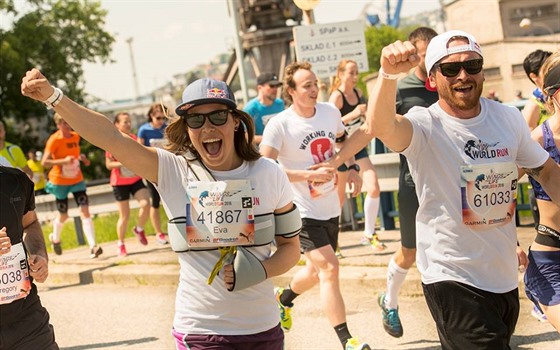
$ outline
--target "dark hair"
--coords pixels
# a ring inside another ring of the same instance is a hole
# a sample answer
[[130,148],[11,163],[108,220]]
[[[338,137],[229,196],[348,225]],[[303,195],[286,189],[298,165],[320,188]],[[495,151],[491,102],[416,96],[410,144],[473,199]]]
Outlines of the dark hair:
[[418,41],[425,41],[428,43],[436,36],[439,34],[433,29],[428,27],[418,27],[413,31],[409,34],[408,39],[415,47]]
[[116,123],[120,122],[120,116],[122,115],[126,115],[130,117],[130,114],[127,112],[119,112],[121,113],[117,113],[114,118],[113,123],[114,124],[118,124]]
[[293,103],[292,98],[288,91],[288,88],[296,89],[296,85],[294,79],[294,75],[298,70],[303,69],[311,71],[312,65],[308,62],[296,62],[291,63],[285,68],[283,82],[284,87],[283,92],[283,96],[286,101]]
[[526,56],[523,62],[523,67],[526,73],[526,74],[533,84],[536,83],[530,78],[530,73],[538,75],[541,68],[544,63],[548,57],[552,55],[552,52],[542,50],[538,49],[538,50],[532,52]]
[[[231,111],[233,118],[237,118],[241,121],[240,125],[234,134],[234,144],[235,150],[239,157],[246,161],[254,161],[260,158],[261,156],[255,147],[253,141],[255,134],[255,127],[252,117],[245,112],[236,109]],[[165,146],[166,149],[176,154],[183,154],[189,151],[198,158],[200,158],[198,153],[192,144],[187,131],[187,125],[183,118],[181,117],[173,120],[165,130],[166,139],[169,141]]]
[[169,115],[168,108],[164,105],[161,103],[153,103],[150,107],[148,112],[147,115],[148,119],[148,123],[152,121],[152,115],[157,111],[161,111],[166,117]]

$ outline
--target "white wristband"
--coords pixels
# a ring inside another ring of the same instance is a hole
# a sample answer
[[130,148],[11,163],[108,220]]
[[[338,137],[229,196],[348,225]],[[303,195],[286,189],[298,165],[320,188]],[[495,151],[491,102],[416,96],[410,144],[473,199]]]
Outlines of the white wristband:
[[46,100],[42,102],[47,106],[47,109],[51,109],[53,108],[62,100],[63,94],[62,90],[56,87],[55,86],[52,95]]
[[392,80],[397,80],[400,75],[401,74],[391,74],[384,72],[382,68],[380,68],[378,72],[378,76],[382,77],[383,79]]

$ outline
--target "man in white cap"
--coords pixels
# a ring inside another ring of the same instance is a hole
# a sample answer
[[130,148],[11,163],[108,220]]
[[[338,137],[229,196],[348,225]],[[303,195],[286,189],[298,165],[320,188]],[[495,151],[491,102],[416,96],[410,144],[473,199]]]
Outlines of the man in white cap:
[[395,93],[394,75],[408,70],[419,61],[410,42],[397,42],[383,49],[381,61],[382,72],[369,105],[368,116],[369,127],[390,148],[407,156],[417,188],[420,205],[417,217],[417,264],[422,276],[424,294],[433,317],[436,322],[443,348],[506,349],[509,345],[519,312],[515,216],[517,177],[517,166],[544,181],[555,202],[560,204],[560,169],[531,139],[522,117],[518,111],[480,97],[484,81],[482,52],[474,37],[462,31],[450,31],[436,37],[429,44],[425,60],[431,86],[437,89],[440,101],[430,107],[413,109],[405,116],[395,115],[395,105],[387,102]]
[[[398,41],[382,49],[379,77],[368,104],[366,129],[370,137],[378,137],[392,150],[403,153],[407,157],[419,200],[419,208],[416,219],[417,233],[417,265],[422,277],[424,295],[437,327],[443,349],[509,349],[509,342],[515,328],[519,312],[515,216],[518,167],[542,181],[556,204],[560,202],[560,167],[533,141],[521,115],[517,110],[481,97],[484,79],[482,52],[473,35],[460,31],[450,31],[434,37],[428,46],[425,59],[430,85],[438,90],[439,100],[429,107],[414,107],[405,116],[396,114],[395,99],[398,73],[407,72],[420,62],[412,43]],[[334,159],[344,158],[344,153]],[[355,138],[365,137],[359,134]]]

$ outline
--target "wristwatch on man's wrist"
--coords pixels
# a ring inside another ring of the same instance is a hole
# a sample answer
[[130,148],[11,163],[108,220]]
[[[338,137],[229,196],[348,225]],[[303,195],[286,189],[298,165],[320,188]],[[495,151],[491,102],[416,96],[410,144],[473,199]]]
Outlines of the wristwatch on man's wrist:
[[347,169],[351,170],[355,170],[356,172],[360,172],[360,168],[358,164],[353,164],[347,167],[349,168]]

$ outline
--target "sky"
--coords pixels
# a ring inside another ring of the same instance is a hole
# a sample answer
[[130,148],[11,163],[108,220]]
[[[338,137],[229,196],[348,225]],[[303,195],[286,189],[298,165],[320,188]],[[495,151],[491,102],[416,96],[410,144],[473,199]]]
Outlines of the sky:
[[[101,0],[102,7],[108,11],[105,30],[116,36],[111,58],[114,62],[109,64],[89,63],[84,64],[85,92],[107,101],[134,98],[135,91],[129,46],[125,40],[131,38],[139,90],[141,95],[146,94],[170,81],[175,74],[186,72],[197,65],[206,63],[218,54],[230,51],[234,46],[234,27],[232,18],[228,15],[227,0]],[[314,10],[315,23],[339,22],[357,19],[364,7],[370,4],[368,13],[379,13],[381,20],[385,19],[385,0],[321,0]],[[401,18],[416,13],[439,8],[439,0],[403,0]]]

